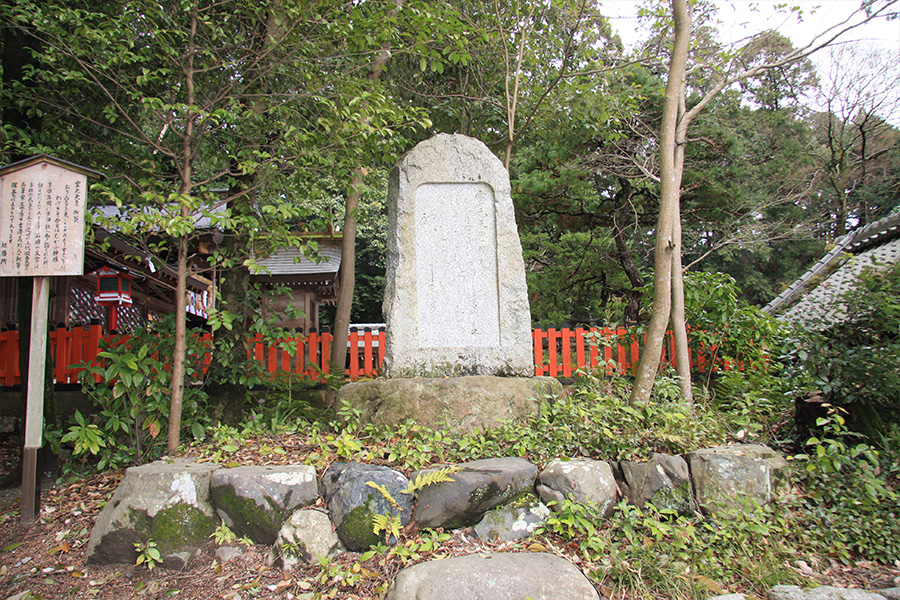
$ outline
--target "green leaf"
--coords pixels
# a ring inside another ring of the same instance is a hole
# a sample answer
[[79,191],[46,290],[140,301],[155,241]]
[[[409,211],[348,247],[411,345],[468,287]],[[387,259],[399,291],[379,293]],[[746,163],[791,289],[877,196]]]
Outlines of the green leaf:
[[16,542],[6,546],[2,548],[0,548],[0,552],[11,552],[25,543],[26,542],[22,541],[20,542]]

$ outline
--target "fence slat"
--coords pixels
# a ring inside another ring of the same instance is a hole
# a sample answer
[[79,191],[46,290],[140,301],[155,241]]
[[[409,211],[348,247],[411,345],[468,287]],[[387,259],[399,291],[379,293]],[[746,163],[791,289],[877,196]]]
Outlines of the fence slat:
[[535,376],[544,376],[543,351],[543,342],[546,337],[545,333],[539,328],[535,328],[532,332],[534,354]]
[[363,372],[366,377],[373,377],[375,374],[375,368],[373,358],[373,339],[372,330],[367,327],[363,335],[364,347],[364,367]]
[[582,326],[575,329],[576,355],[576,362],[577,368],[584,368],[588,364],[585,359],[585,337],[587,330]]
[[560,347],[562,363],[562,371],[563,377],[572,377],[571,352],[572,330],[565,324],[561,330],[561,343]]
[[19,376],[18,369],[18,331],[0,331],[0,384],[7,386],[14,386],[18,381]]

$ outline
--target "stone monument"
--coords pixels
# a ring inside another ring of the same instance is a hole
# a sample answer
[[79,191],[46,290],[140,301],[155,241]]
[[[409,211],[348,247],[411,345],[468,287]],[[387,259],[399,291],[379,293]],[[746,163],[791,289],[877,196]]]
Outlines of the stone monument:
[[384,310],[387,326],[387,345],[384,368],[385,377],[438,377],[472,375],[511,376],[533,376],[534,370],[530,312],[521,247],[516,226],[508,173],[498,158],[480,141],[465,136],[440,134],[415,146],[391,172],[388,196],[389,232]]
[[444,421],[470,430],[535,412],[545,396],[559,394],[563,388],[554,378],[535,378],[530,313],[521,245],[516,227],[508,174],[499,159],[481,142],[466,136],[441,134],[420,143],[400,160],[390,175],[388,197],[388,250],[384,309],[387,327],[384,379],[347,384],[340,389],[337,399],[359,410],[362,420],[389,426],[411,419],[434,428]]

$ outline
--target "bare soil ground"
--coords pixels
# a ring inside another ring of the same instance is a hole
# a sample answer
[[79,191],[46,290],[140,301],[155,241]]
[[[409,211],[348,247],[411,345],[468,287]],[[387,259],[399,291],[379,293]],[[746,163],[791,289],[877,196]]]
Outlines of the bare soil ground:
[[[262,598],[313,600],[324,598],[371,600],[384,597],[388,586],[400,569],[414,562],[475,552],[543,550],[556,553],[578,563],[576,550],[561,540],[547,537],[517,543],[487,544],[475,540],[465,531],[455,532],[453,537],[431,552],[414,557],[376,556],[362,563],[358,554],[348,553],[338,556],[328,567],[314,566],[289,572],[267,565],[268,546],[241,547],[241,556],[222,564],[215,556],[217,547],[211,539],[184,571],[150,570],[144,565],[87,566],[83,556],[95,520],[124,473],[116,471],[58,484],[42,493],[40,518],[33,525],[20,524],[18,488],[0,492],[0,600],[65,599],[106,600],[184,598],[196,600]],[[806,565],[794,565],[797,571],[821,584],[863,588],[900,576],[900,570],[862,563],[851,567],[836,564],[818,566],[816,573]],[[243,464],[267,464],[290,461],[292,451],[284,455],[260,454],[258,449],[277,445],[291,449],[291,440],[283,438],[248,441],[234,459]],[[0,444],[0,477],[9,471],[17,462],[18,450],[8,443]],[[626,591],[616,592],[615,599],[637,598]],[[604,585],[595,584],[603,597],[613,596]]]

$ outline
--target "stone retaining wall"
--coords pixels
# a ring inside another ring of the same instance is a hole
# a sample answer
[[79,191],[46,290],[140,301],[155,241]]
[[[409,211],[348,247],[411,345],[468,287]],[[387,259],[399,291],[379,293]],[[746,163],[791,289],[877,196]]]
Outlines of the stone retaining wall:
[[[769,502],[787,464],[778,453],[759,445],[739,445],[694,451],[682,457],[654,454],[645,461],[554,460],[542,470],[522,458],[498,458],[427,469],[408,477],[388,467],[355,463],[333,463],[319,478],[313,466],[246,466],[231,468],[180,461],[161,461],[129,469],[116,492],[98,518],[87,549],[87,560],[92,563],[135,562],[134,545],[154,541],[164,557],[164,566],[183,567],[221,522],[241,537],[272,546],[272,559],[289,568],[300,561],[309,562],[343,550],[360,551],[379,541],[391,542],[389,522],[395,521],[400,528],[414,521],[421,527],[452,529],[471,526],[482,539],[513,539],[529,536],[566,499],[595,507],[598,520],[610,514],[621,498],[638,505],[648,503],[683,514],[718,512]],[[385,525],[383,532],[372,530],[377,518]]]

